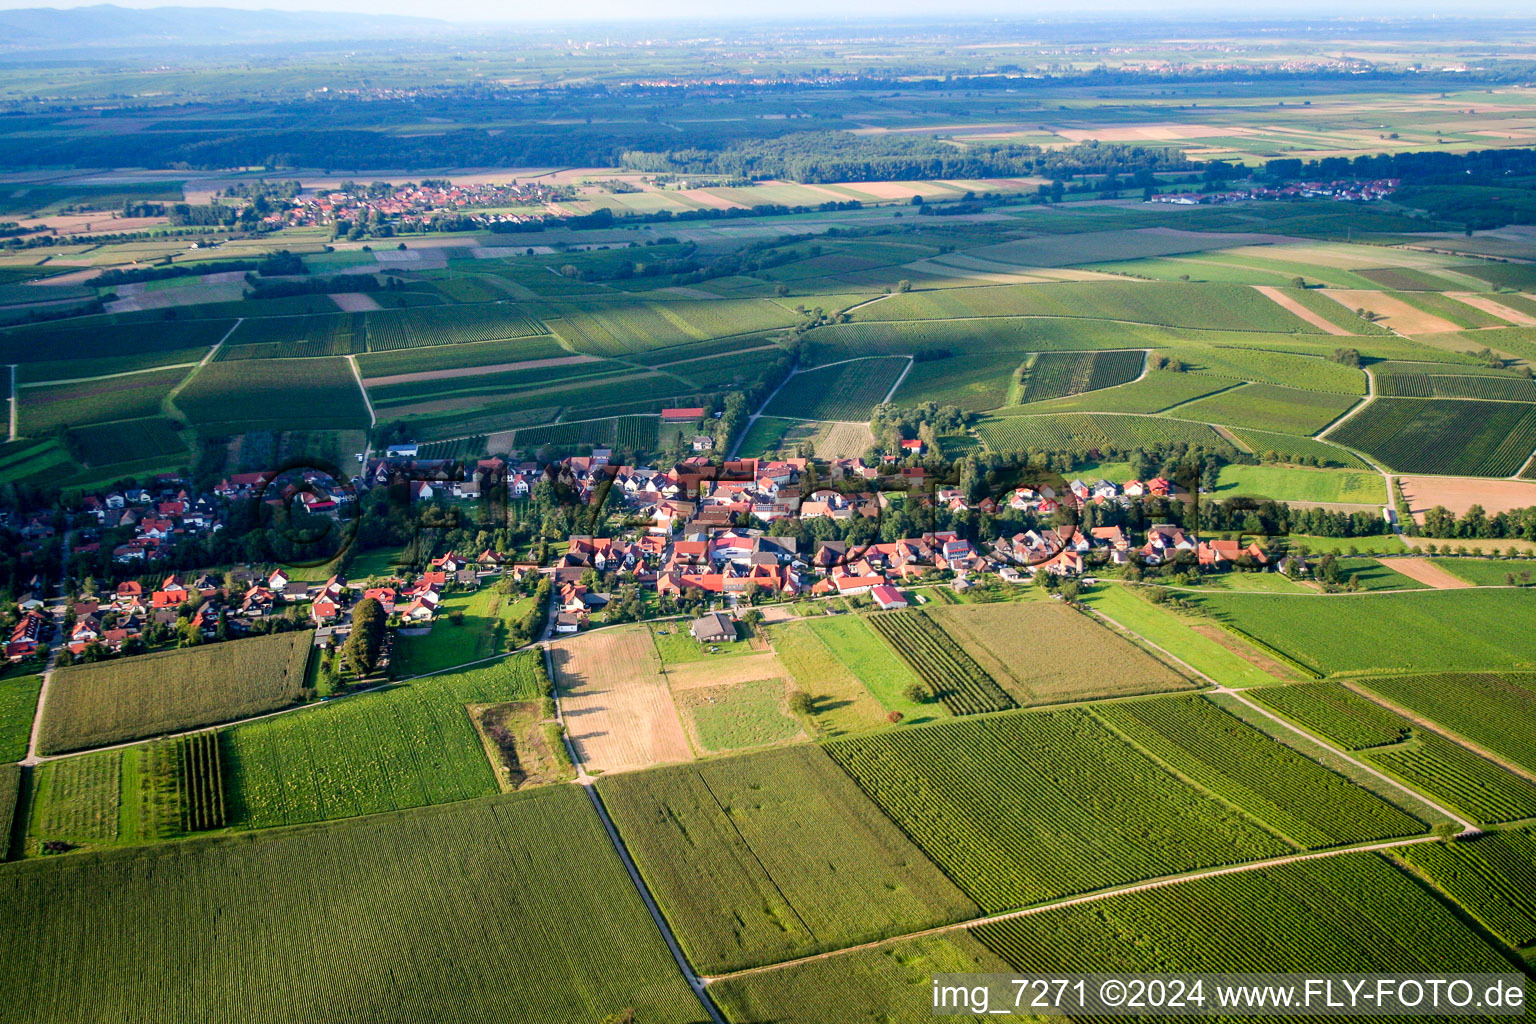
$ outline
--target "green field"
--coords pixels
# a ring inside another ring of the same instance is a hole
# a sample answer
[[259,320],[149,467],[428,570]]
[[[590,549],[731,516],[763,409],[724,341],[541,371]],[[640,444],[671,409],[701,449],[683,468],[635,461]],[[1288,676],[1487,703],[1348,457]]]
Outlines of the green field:
[[158,417],[98,424],[70,429],[69,444],[86,466],[96,467],[146,460],[173,461],[187,456],[188,448],[178,422]]
[[1536,613],[1536,594],[1528,590],[1428,590],[1404,594],[1320,596],[1289,596],[1218,593],[1200,594],[1197,600],[1213,614],[1273,648],[1323,674],[1519,669],[1536,667],[1536,637],[1507,625]]
[[1084,393],[1127,383],[1136,379],[1143,369],[1145,354],[1139,351],[1065,353],[1046,352],[1034,355],[1023,367],[1018,403],[1032,403]]
[[1308,466],[1366,469],[1371,468],[1363,460],[1338,445],[1307,437],[1233,428],[1231,433],[1248,448],[1266,461],[1279,462]]
[[1127,702],[1099,706],[1092,712],[1143,750],[1201,789],[1243,810],[1289,842],[1301,847],[1329,847],[1425,832],[1425,826],[1364,789],[1256,731],[1202,697],[1193,697]]
[[1118,585],[1093,587],[1083,598],[1087,606],[1174,656],[1222,685],[1243,686],[1274,682],[1274,677],[1211,637],[1191,629],[1188,622],[1170,609],[1155,605],[1141,596],[1136,589]]
[[1454,970],[1509,972],[1510,963],[1490,948],[1445,905],[1379,856],[1354,853],[1258,871],[1207,878],[1167,888],[1135,893],[977,928],[973,933],[1018,971],[1115,971],[1150,974],[1161,971],[1304,972],[1323,962],[1332,970],[1376,973]]
[[1017,702],[931,617],[920,609],[873,614],[865,620],[875,630],[924,682],[927,692],[953,714],[959,715],[1004,710],[1018,706]]
[[1396,855],[1427,877],[1486,928],[1514,948],[1536,946],[1536,842],[1528,830],[1482,834],[1474,839],[1403,847]]
[[1525,585],[1529,582],[1523,574],[1530,573],[1536,576],[1536,564],[1526,560],[1464,558],[1463,557],[1430,559],[1433,564],[1464,580],[1479,586],[1505,586],[1510,584],[1509,576],[1513,573],[1516,585]]
[[[49,754],[111,744],[246,717],[285,706],[300,699],[312,642],[309,631],[296,631],[57,669],[41,719],[39,751]],[[167,686],[175,686],[176,700],[167,700]]]
[[1373,678],[1364,684],[1397,706],[1429,719],[1527,771],[1536,772],[1536,676],[1509,674],[1445,674]]
[[1067,413],[1058,415],[1014,415],[983,419],[975,428],[978,434],[992,451],[1065,450],[1101,449],[1121,451],[1178,443],[1218,450],[1232,447],[1206,424],[1147,416]]
[[427,636],[396,634],[392,670],[395,677],[402,678],[445,669],[506,652],[508,624],[526,614],[532,606],[532,599],[500,594],[493,586],[474,591],[457,591],[444,595],[439,607],[439,612]]
[[1536,817],[1536,783],[1508,771],[1500,766],[1437,734],[1425,732],[1404,743],[1372,751],[1368,759],[1378,766],[1400,777],[1476,822],[1484,824],[1514,821]]
[[1353,447],[1399,472],[1481,476],[1508,476],[1518,471],[1536,447],[1536,406],[1516,403],[1442,399],[1379,398],[1331,432],[1328,439]]
[[[460,805],[375,816],[327,826],[78,855],[58,860],[12,864],[0,869],[0,896],[10,924],[0,935],[0,972],[8,997],[6,1015],[31,1021],[79,1024],[202,1017],[213,1005],[224,1022],[349,1019],[400,1022],[475,1017],[589,1024],[631,1006],[646,1021],[694,1024],[704,1013],[680,976],[582,790],[559,787]],[[93,948],[88,971],[77,957],[82,943]],[[146,956],[158,967],[144,972]]]
[[909,688],[921,682],[906,664],[870,627],[866,616],[838,615],[807,620],[805,624],[841,664],[858,679],[887,711],[902,713],[904,723],[915,724],[945,717],[949,714],[942,704],[935,702],[914,703],[907,695]]
[[1288,718],[1350,750],[1381,747],[1403,740],[1411,730],[1410,723],[1393,712],[1363,698],[1337,683],[1317,682],[1282,686],[1254,687],[1247,692],[1247,696],[1264,704]]
[[1213,422],[1235,427],[1310,435],[1324,428],[1356,403],[1353,396],[1308,391],[1266,384],[1250,383],[1243,386],[1192,402],[1179,408],[1177,415],[1184,418]]
[[848,362],[837,366],[797,373],[788,379],[764,410],[766,415],[796,419],[868,421],[875,405],[883,401],[909,364],[908,360],[891,357],[879,357]]
[[1385,485],[1380,475],[1360,471],[1295,468],[1285,466],[1229,464],[1221,468],[1215,496],[1219,498],[1239,497],[1301,503],[1311,502],[1380,505],[1387,500]]
[[198,369],[173,401],[192,423],[205,431],[231,433],[256,430],[351,429],[367,427],[370,421],[361,391],[345,359],[336,358],[308,358],[304,359],[269,359],[212,362]]
[[986,910],[997,911],[1149,877],[1282,853],[1292,848],[1225,804],[1188,788],[1152,760],[1123,742],[1086,710],[1020,712],[832,742],[825,748],[878,804],[955,882]]
[[464,705],[534,700],[549,692],[542,660],[536,653],[516,655],[475,669],[434,676],[328,702],[320,706],[233,727],[221,734],[231,824],[249,829],[301,823],[467,799],[497,792],[496,777]]
[[701,764],[619,775],[601,780],[599,790],[639,867],[696,968],[711,973],[778,961],[976,916],[977,909],[864,795],[821,749],[802,747]]
[[187,370],[178,368],[153,371],[79,383],[29,387],[22,389],[18,415],[18,429],[21,434],[34,437],[47,435],[63,425],[79,425],[157,416],[168,393],[187,376]]
[[41,677],[34,675],[15,675],[0,679],[0,764],[22,760],[26,756],[34,716],[41,686]]

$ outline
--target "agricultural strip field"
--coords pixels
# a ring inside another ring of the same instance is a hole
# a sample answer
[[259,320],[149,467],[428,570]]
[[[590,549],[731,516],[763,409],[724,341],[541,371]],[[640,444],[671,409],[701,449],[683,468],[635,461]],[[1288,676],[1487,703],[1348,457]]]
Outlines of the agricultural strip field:
[[819,747],[802,747],[603,778],[597,786],[632,855],[695,967],[705,973],[716,973],[810,954],[976,916],[978,909],[868,799]]
[[537,700],[549,691],[541,656],[527,652],[465,671],[432,676],[230,728],[220,733],[231,825],[243,828],[260,828],[354,816],[496,794],[496,778],[465,706]]
[[854,311],[853,318],[859,322],[1027,316],[1098,319],[1174,327],[1282,333],[1322,333],[1320,329],[1298,318],[1248,287],[1216,284],[1193,287],[1180,283],[1094,281],[1086,282],[986,286],[901,293]]
[[[1341,395],[1363,396],[1367,390],[1367,379],[1360,370],[1323,358],[1330,349],[1321,344],[1313,355],[1269,350],[1275,348],[1293,349],[1304,342],[1296,339],[1275,336],[1250,338],[1229,334],[1216,336],[1207,344],[1169,344],[1158,353],[1183,363],[1187,373],[1203,377],[1214,377],[1233,383],[1248,381],[1293,389]],[[1195,336],[1195,341],[1206,342],[1205,336]]]
[[997,452],[1040,450],[1065,450],[1102,449],[1128,450],[1175,443],[1181,443],[1213,450],[1231,449],[1231,445],[1206,424],[1143,416],[1104,414],[1067,413],[1058,415],[988,417],[979,422],[975,429],[988,448]]
[[1023,712],[832,742],[824,748],[931,858],[986,911],[997,911],[1158,875],[1280,854],[1292,849],[1244,816],[1185,786],[1159,766],[1124,743],[1085,710]]
[[296,316],[245,318],[228,337],[215,358],[221,361],[282,357],[338,356],[365,351],[364,319],[360,314],[330,313]]
[[575,351],[604,356],[617,356],[788,327],[801,318],[799,313],[767,299],[727,299],[660,303],[634,300],[584,306],[549,302],[545,316],[551,330]]
[[812,698],[811,719],[817,735],[830,737],[875,729],[885,725],[887,711],[865,687],[853,673],[813,631],[806,621],[775,623],[767,633],[778,660],[790,674],[797,688]]
[[362,314],[366,327],[367,350],[373,352],[503,340],[543,338],[549,335],[549,329],[540,321],[511,303],[496,303],[378,311]]
[[1372,678],[1362,684],[1395,705],[1429,719],[1514,764],[1536,774],[1536,676],[1513,674],[1445,674]]
[[604,445],[610,444],[632,450],[653,448],[657,443],[659,423],[655,417],[641,416],[631,416],[521,428],[516,433],[516,443],[521,446],[593,444]]
[[1307,437],[1233,428],[1231,432],[1241,443],[1267,461],[1277,461],[1306,466],[1329,466],[1353,469],[1369,469],[1368,464],[1352,453],[1337,445]]
[[1040,352],[1025,364],[1018,403],[1030,403],[1080,394],[1130,382],[1140,375],[1146,355],[1139,351],[1124,351],[1067,353]]
[[1506,944],[1518,949],[1536,945],[1536,840],[1528,830],[1509,830],[1457,841],[1404,847],[1394,854],[1438,887]]
[[909,364],[909,360],[898,357],[878,357],[847,362],[837,366],[799,372],[790,377],[764,410],[765,415],[796,419],[869,421],[875,405],[881,403]]
[[[51,371],[48,377],[21,376],[23,381],[66,377],[70,378],[131,369],[142,369],[201,358],[236,322],[230,319],[125,322],[114,316],[85,318],[67,325],[48,324],[17,328],[0,333],[0,363],[51,363],[70,372]],[[108,370],[98,360],[124,360]]]
[[211,432],[236,433],[258,430],[351,429],[369,426],[369,416],[358,383],[346,361],[339,358],[311,358],[299,360],[269,359],[213,362],[197,370],[174,402],[196,426]]
[[1180,406],[1176,414],[1180,417],[1260,430],[1311,435],[1327,426],[1356,403],[1355,397],[1254,383],[1248,384]]
[[1096,706],[1093,712],[1136,746],[1203,790],[1247,812],[1286,840],[1304,848],[1326,847],[1416,834],[1426,830],[1425,825],[1353,783],[1267,737],[1200,696],[1127,702]]
[[648,628],[638,626],[612,629],[596,634],[559,641],[550,646],[556,686],[578,760],[596,770],[617,771],[694,759]]
[[[48,701],[42,712],[39,750],[49,755],[198,727],[270,711],[298,700],[303,689],[312,636],[303,630],[235,641],[217,645],[152,653],[132,658],[59,668],[54,675]],[[175,700],[166,699],[168,688],[174,688]]]
[[1004,958],[1015,971],[1116,971],[1135,973],[1166,971],[1303,972],[1325,962],[1331,970],[1376,973],[1406,973],[1451,970],[1506,972],[1512,967],[1432,895],[1377,854],[1357,853],[1305,861],[1265,870],[1221,875],[977,927],[971,933]]
[[42,677],[34,675],[15,675],[0,680],[0,764],[22,760],[26,755]]
[[1236,382],[1213,379],[1203,375],[1160,370],[1148,370],[1142,379],[1115,387],[1111,390],[1093,391],[1031,404],[1020,412],[1114,412],[1147,414],[1159,412],[1225,388],[1235,386]]
[[1478,476],[1508,476],[1518,471],[1536,447],[1536,405],[1497,402],[1438,399],[1378,399],[1332,431],[1328,438],[1362,451],[1399,472]]
[[[1277,677],[1266,672],[1258,657],[1249,659],[1231,648],[1243,649],[1235,640],[1230,648],[1204,632],[1190,628],[1190,623],[1168,608],[1155,605],[1141,596],[1136,589],[1120,585],[1100,585],[1082,595],[1087,606],[1149,641],[1223,685],[1246,686],[1274,682]],[[1211,631],[1220,637],[1220,630]]]
[[953,714],[960,715],[1016,708],[1017,703],[936,621],[921,610],[872,614],[867,619],[868,623],[921,678],[932,696],[938,700]]
[[926,611],[969,652],[991,655],[985,666],[1025,704],[1032,705],[1159,692],[1187,688],[1190,682],[1087,615],[1054,602],[1030,601],[936,607]]
[[1430,559],[1432,565],[1472,585],[1481,586],[1494,586],[1509,585],[1508,576],[1513,572],[1517,583],[1524,584],[1528,582],[1524,574],[1529,573],[1536,575],[1536,566],[1525,560],[1458,558]]
[[[6,1016],[42,1023],[103,1024],[143,1017],[175,1021],[200,1017],[213,1005],[230,1024],[346,1018],[379,1022],[512,1018],[587,1024],[632,1006],[642,1021],[694,1024],[704,1012],[684,983],[588,801],[577,787],[555,787],[443,809],[429,808],[254,836],[212,838],[9,865],[0,870],[0,897],[11,925],[0,936],[0,981],[8,994]],[[81,971],[76,953],[83,943],[94,949],[91,971]],[[490,950],[517,950],[517,956],[484,955]],[[571,984],[551,985],[552,970]],[[161,969],[144,972],[145,956]]]
[[1419,373],[1379,373],[1375,375],[1378,394],[1387,397],[1446,398],[1477,399],[1514,402],[1536,403],[1536,381],[1527,378],[1484,375],[1462,375]]
[[1219,618],[1266,645],[1324,675],[1351,673],[1389,674],[1433,670],[1448,671],[1508,670],[1536,668],[1536,635],[1507,627],[1536,613],[1536,591],[1469,589],[1463,590],[1424,590],[1412,593],[1294,596],[1210,592],[1194,598]]
[[364,353],[355,358],[365,379],[491,366],[546,359],[574,358],[570,352],[560,347],[550,338],[531,338],[516,340],[505,340]]
[[21,388],[18,415],[18,433],[27,436],[46,436],[64,425],[76,425],[159,416],[165,396],[188,375],[186,369],[177,368],[139,373],[119,377],[50,386],[32,386]]

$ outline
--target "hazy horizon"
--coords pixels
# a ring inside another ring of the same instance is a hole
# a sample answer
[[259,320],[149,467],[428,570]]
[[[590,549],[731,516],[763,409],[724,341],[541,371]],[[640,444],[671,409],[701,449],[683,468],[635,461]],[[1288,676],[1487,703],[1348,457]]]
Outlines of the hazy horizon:
[[171,4],[149,0],[122,0],[108,5],[92,0],[41,5],[27,0],[0,0],[0,11],[61,10],[106,6],[139,10],[195,8],[416,17],[459,24],[578,23],[619,23],[693,21],[766,24],[794,20],[831,23],[842,21],[992,19],[1002,21],[1067,21],[1131,15],[1147,21],[1211,18],[1221,22],[1256,21],[1280,23],[1320,18],[1330,21],[1398,21],[1407,19],[1532,18],[1529,4],[1520,0],[1490,0],[1460,7],[1448,17],[1442,5],[1428,0],[1404,0],[1389,7],[1378,2],[1332,2],[1328,0],[1300,0],[1282,11],[1244,13],[1216,0],[1182,0],[1176,3],[1133,4],[1125,0],[1080,0],[1069,15],[1055,4],[1011,2],[1007,0],[966,0],[937,15],[930,4],[909,0],[845,0],[834,14],[816,0],[793,0],[775,5],[771,12],[749,10],[722,12],[713,0],[576,0],[553,8],[542,4],[473,0],[444,9],[426,9],[410,0],[230,0],[224,2]]

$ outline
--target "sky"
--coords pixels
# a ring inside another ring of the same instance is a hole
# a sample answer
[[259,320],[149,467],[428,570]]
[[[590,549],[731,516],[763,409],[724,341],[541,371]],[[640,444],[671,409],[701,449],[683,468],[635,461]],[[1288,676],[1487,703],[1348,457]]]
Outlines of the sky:
[[[936,9],[930,0],[838,0],[834,5],[821,0],[778,0],[769,6],[721,0],[561,0],[458,0],[451,4],[423,4],[418,0],[183,0],[183,6],[349,12],[431,17],[456,22],[523,22],[673,20],[762,20],[856,18],[864,19],[936,17]],[[1448,7],[1442,0],[1290,0],[1281,7],[1245,8],[1220,0],[1074,0],[1068,9],[1055,0],[956,0],[943,6],[943,19],[983,17],[1013,20],[1123,14],[1140,18],[1215,17],[1225,20],[1251,15],[1271,20],[1323,17],[1378,18],[1423,17],[1536,16],[1531,0],[1471,0]],[[43,5],[34,0],[0,0],[0,9],[91,6],[102,0],[61,0]],[[118,6],[143,8],[171,6],[163,0],[116,0]]]

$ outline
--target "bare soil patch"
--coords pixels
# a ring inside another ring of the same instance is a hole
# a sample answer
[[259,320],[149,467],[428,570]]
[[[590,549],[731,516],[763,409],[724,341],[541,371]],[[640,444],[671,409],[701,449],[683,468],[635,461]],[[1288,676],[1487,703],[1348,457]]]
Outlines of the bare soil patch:
[[337,307],[344,312],[364,312],[378,310],[382,308],[372,296],[361,292],[353,293],[332,293],[330,297]]
[[1496,299],[1480,293],[1462,292],[1446,293],[1452,298],[1516,325],[1523,326],[1536,325],[1536,318],[1498,302]]
[[1454,332],[1460,330],[1458,326],[1443,319],[1422,311],[1403,301],[1379,291],[1351,289],[1324,289],[1323,293],[1350,310],[1363,309],[1379,314],[1381,323],[1403,334],[1425,334]]
[[1399,477],[1401,489],[1415,518],[1422,521],[1424,512],[1441,505],[1458,516],[1464,515],[1473,505],[1481,505],[1488,515],[1536,505],[1536,481],[1487,479],[1462,477]]
[[648,630],[643,627],[612,629],[551,644],[551,659],[569,736],[580,760],[592,770],[610,771],[634,770],[657,764],[692,760],[693,755]]
[[668,683],[674,691],[680,691],[773,678],[789,678],[790,674],[779,661],[774,653],[769,651],[764,653],[707,659],[703,661],[674,664],[664,670]]
[[1299,318],[1331,335],[1341,336],[1351,334],[1348,330],[1327,320],[1320,315],[1302,305],[1293,298],[1285,294],[1276,287],[1257,285],[1255,289],[1280,306]]
[[1384,562],[1388,567],[1416,581],[1436,589],[1459,589],[1472,587],[1473,584],[1456,576],[1425,558],[1395,558]]

